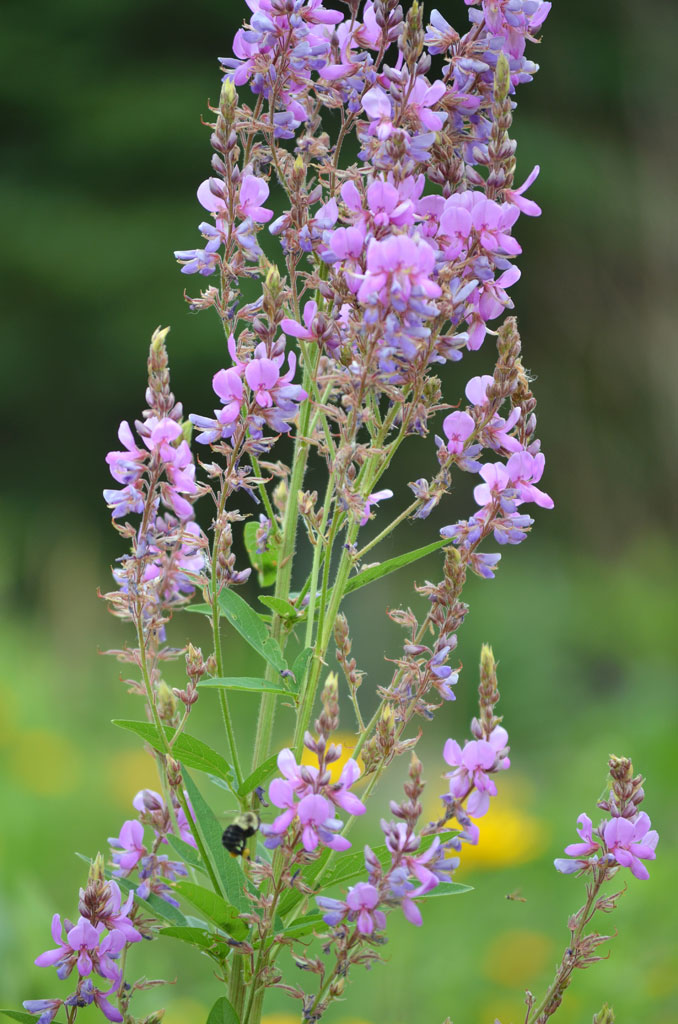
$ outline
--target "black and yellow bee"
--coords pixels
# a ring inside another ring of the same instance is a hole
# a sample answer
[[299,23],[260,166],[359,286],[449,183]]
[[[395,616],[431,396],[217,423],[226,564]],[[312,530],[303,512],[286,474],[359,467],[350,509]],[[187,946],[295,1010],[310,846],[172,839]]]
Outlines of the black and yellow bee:
[[257,814],[253,812],[245,812],[237,817],[224,831],[222,835],[222,844],[233,857],[241,856],[246,854],[246,841],[258,831],[260,824],[260,820]]

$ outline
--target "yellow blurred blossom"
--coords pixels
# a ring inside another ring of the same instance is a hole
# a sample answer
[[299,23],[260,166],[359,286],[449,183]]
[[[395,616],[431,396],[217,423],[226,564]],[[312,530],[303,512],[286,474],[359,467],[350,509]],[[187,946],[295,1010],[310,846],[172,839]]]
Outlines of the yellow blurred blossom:
[[503,1024],[518,1024],[524,1020],[525,1008],[519,997],[497,996],[484,1003],[476,1017],[477,1024],[488,1024],[493,1021],[499,1021]]
[[172,1000],[167,1007],[162,1024],[195,1024],[197,1022],[206,1020],[210,1008],[190,998],[178,998]]
[[[355,734],[338,732],[332,736],[332,742],[336,745],[342,744],[342,752],[340,758],[329,766],[332,783],[336,783],[339,779],[342,770],[347,762],[352,756],[357,740]],[[305,747],[304,748],[301,760],[302,765],[317,766],[317,757]],[[362,772],[364,766],[362,759],[359,755],[358,762]],[[359,786],[362,779],[354,785]]]
[[107,760],[106,771],[108,786],[108,791],[113,801],[121,808],[131,809],[132,801],[136,793],[141,789],[148,788],[159,790],[159,781],[154,757],[146,750],[140,748],[124,751],[116,754]]
[[[490,800],[489,813],[473,822],[479,827],[479,840],[476,846],[464,843],[460,854],[461,862],[457,875],[466,870],[507,867],[529,862],[541,855],[547,845],[548,834],[545,825],[526,809],[532,797],[532,788],[528,780],[514,774],[511,778],[500,778],[498,785],[498,795]],[[431,821],[438,819],[441,813],[441,804],[437,802],[426,807],[426,813]],[[449,827],[455,827],[452,821]]]
[[64,795],[70,793],[80,785],[81,760],[75,744],[62,735],[43,728],[24,730],[15,735],[9,748],[8,764],[13,774],[24,788],[38,795]]
[[[554,941],[548,936],[539,932],[515,929],[497,933],[486,948],[482,972],[493,981],[510,988],[523,988],[555,959]],[[500,1013],[496,1013],[500,1020],[505,1020]]]

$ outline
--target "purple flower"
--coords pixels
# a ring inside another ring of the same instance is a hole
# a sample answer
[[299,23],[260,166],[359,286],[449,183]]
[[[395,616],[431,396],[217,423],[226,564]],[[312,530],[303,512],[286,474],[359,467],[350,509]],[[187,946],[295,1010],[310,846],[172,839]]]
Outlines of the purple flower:
[[104,928],[103,923],[96,928],[84,917],[80,917],[76,926],[65,920],[66,939],[62,939],[62,928],[60,914],[55,914],[52,919],[51,934],[58,947],[47,951],[36,958],[35,963],[38,967],[56,966],[58,977],[62,980],[69,976],[75,965],[80,976],[85,977],[95,971],[101,976],[120,981],[120,971],[111,960],[118,956],[125,944],[125,937],[121,931],[112,931],[99,941]]
[[348,909],[348,919],[356,921],[358,930],[361,934],[370,935],[377,928],[385,929],[386,921],[384,913],[377,909],[379,902],[379,892],[372,884],[361,882],[350,888],[347,893],[346,902]]
[[641,862],[643,860],[654,860],[656,856],[655,849],[659,838],[657,831],[650,829],[651,822],[646,812],[640,812],[633,821],[622,817],[614,817],[601,825],[600,832],[609,852],[620,865],[630,868],[633,875],[640,880],[649,879],[649,872]]
[[97,919],[111,931],[116,930],[124,936],[126,942],[134,942],[141,941],[142,937],[127,916],[133,905],[134,892],[130,891],[123,905],[120,889],[117,883],[112,880],[107,883],[109,896],[104,909]]
[[530,216],[539,216],[542,212],[538,204],[531,200],[524,198],[523,194],[531,185],[536,179],[539,173],[540,169],[539,165],[536,165],[524,183],[517,189],[503,189],[504,197],[507,202],[512,203],[524,214]]
[[126,820],[121,828],[119,837],[109,837],[108,841],[110,845],[121,852],[114,853],[112,858],[118,869],[116,874],[124,877],[132,871],[146,854],[147,850],[143,844],[144,832],[143,826],[138,820]]
[[[23,1006],[28,1013],[40,1015],[36,1024],[51,1024],[61,1006],[63,1005],[63,1000],[59,999],[42,999],[38,1000],[27,1000],[23,1002]],[[122,1016],[118,1019],[122,1020]]]
[[362,516],[360,520],[360,525],[364,526],[371,517],[370,510],[373,506],[378,506],[379,502],[393,497],[393,492],[388,489],[383,489],[369,495],[365,502]]
[[474,431],[476,425],[474,419],[468,413],[457,411],[447,416],[443,422],[443,431],[448,440],[447,449],[450,454],[462,454],[465,442],[471,435]]
[[407,308],[413,293],[430,298],[437,298],[442,294],[440,286],[429,278],[435,269],[435,252],[425,240],[404,235],[393,235],[381,241],[372,238],[368,246],[366,261],[367,271],[358,291],[358,299],[365,304],[376,298],[382,306],[392,305],[399,310]]
[[445,761],[456,769],[446,775],[450,780],[449,792],[454,799],[462,800],[469,796],[467,808],[468,814],[477,818],[485,815],[489,807],[490,797],[497,794],[496,786],[490,774],[510,767],[510,761],[506,754],[509,733],[501,726],[496,726],[487,740],[466,741],[463,751],[455,740],[449,738],[445,743],[443,754]]

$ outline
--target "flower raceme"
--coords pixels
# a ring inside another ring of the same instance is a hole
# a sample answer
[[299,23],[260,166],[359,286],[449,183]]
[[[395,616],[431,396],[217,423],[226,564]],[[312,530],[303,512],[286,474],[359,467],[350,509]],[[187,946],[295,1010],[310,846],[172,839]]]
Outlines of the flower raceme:
[[577,829],[581,842],[568,845],[565,849],[568,858],[559,858],[553,861],[557,870],[565,874],[588,870],[594,865],[605,859],[610,863],[629,868],[634,876],[641,880],[647,880],[650,874],[642,861],[655,859],[659,833],[651,829],[651,820],[645,812],[640,812],[632,818],[618,816],[605,820],[594,830],[591,819],[585,814],[581,814],[577,820]]
[[[331,783],[329,773],[314,765],[299,765],[290,749],[286,748],[279,753],[277,761],[282,777],[271,781],[268,793],[270,802],[282,811],[270,825],[261,826],[266,838],[266,845],[273,848],[282,844],[284,835],[293,845],[300,837],[304,850],[312,853],[320,844],[338,852],[349,849],[351,845],[347,839],[336,834],[343,826],[334,816],[337,807],[351,815],[365,814],[365,806],[350,790],[362,773],[355,759],[348,759],[337,782]],[[329,746],[325,760],[337,760],[341,755],[341,746]]]

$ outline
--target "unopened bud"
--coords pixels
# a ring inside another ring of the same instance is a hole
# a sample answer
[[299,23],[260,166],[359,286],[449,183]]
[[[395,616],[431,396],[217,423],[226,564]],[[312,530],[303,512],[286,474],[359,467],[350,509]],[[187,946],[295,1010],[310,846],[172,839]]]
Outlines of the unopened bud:
[[511,82],[509,62],[504,52],[500,52],[495,69],[494,84],[494,90],[495,98],[499,100],[504,100],[508,95]]
[[161,679],[156,685],[155,689],[157,710],[161,719],[171,724],[175,717],[178,709],[177,700],[174,694],[167,684]]
[[604,1004],[600,1011],[594,1016],[592,1024],[614,1024],[615,1020],[615,1016],[612,1008],[608,1004]]
[[166,760],[167,778],[168,783],[173,790],[180,787],[182,783],[181,765],[175,759],[170,756],[168,756]]

